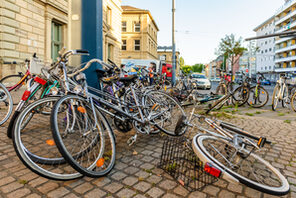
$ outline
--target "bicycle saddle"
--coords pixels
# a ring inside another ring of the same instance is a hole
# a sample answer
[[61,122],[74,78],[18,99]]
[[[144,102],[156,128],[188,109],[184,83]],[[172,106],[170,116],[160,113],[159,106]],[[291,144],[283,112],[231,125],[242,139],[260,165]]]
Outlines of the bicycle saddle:
[[131,83],[135,81],[138,77],[137,75],[130,75],[132,76],[124,77],[120,77],[119,80],[120,81],[124,83]]

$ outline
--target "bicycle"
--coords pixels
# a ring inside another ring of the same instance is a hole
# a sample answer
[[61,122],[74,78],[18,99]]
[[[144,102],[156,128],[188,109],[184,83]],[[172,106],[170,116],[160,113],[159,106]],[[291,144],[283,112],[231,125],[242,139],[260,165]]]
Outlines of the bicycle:
[[266,105],[269,100],[269,94],[267,90],[261,85],[261,81],[265,79],[264,75],[263,74],[258,72],[257,74],[259,75],[256,86],[253,86],[249,88],[249,98],[247,101],[248,105],[255,108],[260,108]]
[[[204,164],[204,170],[209,174],[235,184],[241,183],[251,188],[253,188],[262,192],[274,195],[285,195],[289,193],[289,184],[286,178],[275,168],[268,162],[263,159],[260,154],[261,149],[267,144],[272,144],[264,137],[256,137],[232,124],[221,121],[215,121],[201,115],[195,114],[195,105],[187,121],[185,116],[179,119],[175,131],[176,135],[184,127],[189,127],[196,128],[202,132],[194,136],[191,142],[186,142],[192,146],[194,152]],[[210,128],[214,129],[214,132],[202,127],[201,123],[205,124]],[[200,122],[197,124],[192,123],[196,118]]]

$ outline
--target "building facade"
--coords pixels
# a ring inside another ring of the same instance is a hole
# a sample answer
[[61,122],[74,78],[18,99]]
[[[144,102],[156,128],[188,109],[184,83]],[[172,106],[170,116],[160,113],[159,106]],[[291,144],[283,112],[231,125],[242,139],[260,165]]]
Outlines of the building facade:
[[159,30],[156,23],[153,18],[149,10],[140,9],[129,6],[122,6],[122,26],[121,24],[122,38],[121,59],[145,59],[156,60],[158,59],[157,48],[157,35]]
[[[275,44],[276,40],[273,36],[269,38],[257,40],[257,45],[256,43],[257,48],[256,53],[256,72],[264,73],[266,78],[272,81],[276,80],[277,75],[275,72]],[[272,16],[254,29],[254,32],[255,30],[257,36],[260,36],[267,35],[275,33],[275,16]]]
[[[295,38],[291,38],[287,37],[289,38],[277,38],[275,42],[275,71],[279,73],[288,73],[292,72],[295,73],[296,71],[296,40]],[[279,33],[291,30],[296,30],[296,0],[289,0],[284,2],[286,3],[276,12],[275,17],[275,33]]]
[[16,73],[20,70],[19,65],[15,65],[11,64],[12,61],[21,62],[31,57],[35,53],[46,62],[50,62],[55,59],[60,48],[67,43],[68,13],[68,0],[49,0],[45,1],[41,0],[32,1],[18,0],[14,1],[6,0],[1,0],[0,5],[0,78],[9,74]]
[[[157,50],[158,58],[159,60],[167,64],[173,65],[173,63],[172,50],[165,50],[159,49]],[[176,75],[178,75],[180,71],[180,52],[178,51],[177,50],[175,55],[176,59]]]

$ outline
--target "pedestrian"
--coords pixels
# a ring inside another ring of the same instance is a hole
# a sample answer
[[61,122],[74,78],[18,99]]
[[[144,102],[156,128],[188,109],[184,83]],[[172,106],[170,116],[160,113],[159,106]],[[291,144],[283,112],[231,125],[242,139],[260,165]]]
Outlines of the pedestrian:
[[154,82],[154,66],[153,68],[154,64],[155,63],[150,63],[149,72],[149,76],[150,86],[152,86]]

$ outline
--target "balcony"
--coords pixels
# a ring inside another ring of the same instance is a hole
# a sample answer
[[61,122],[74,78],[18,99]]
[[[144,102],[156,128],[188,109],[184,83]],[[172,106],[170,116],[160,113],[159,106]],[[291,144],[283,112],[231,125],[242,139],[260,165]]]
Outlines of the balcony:
[[296,44],[292,45],[288,45],[287,47],[276,49],[275,51],[276,55],[277,53],[281,53],[286,51],[290,51],[296,49]]
[[277,26],[290,18],[295,15],[296,15],[296,10],[295,10],[291,12],[285,16],[281,18],[275,22],[275,26]]
[[285,57],[279,56],[280,57],[276,57],[275,62],[275,63],[288,62],[296,60],[296,56]]
[[289,24],[283,27],[277,28],[275,29],[275,33],[281,33],[289,29],[291,29],[296,26],[296,22],[295,18],[289,26]]
[[275,44],[277,44],[287,41],[291,40],[291,37],[287,37],[289,38],[283,38],[275,41]]

